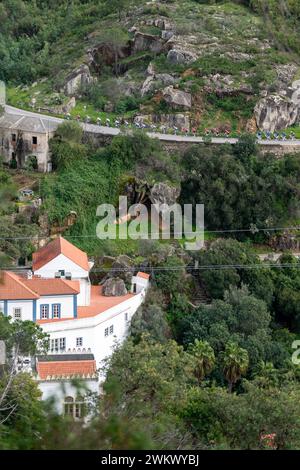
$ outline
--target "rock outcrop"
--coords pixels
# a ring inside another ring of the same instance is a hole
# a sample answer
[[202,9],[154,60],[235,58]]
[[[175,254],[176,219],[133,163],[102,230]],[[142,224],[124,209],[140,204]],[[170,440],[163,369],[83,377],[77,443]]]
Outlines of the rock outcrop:
[[147,34],[137,31],[135,34],[132,44],[131,53],[134,54],[144,51],[150,51],[150,52],[158,54],[162,52],[164,48],[165,42],[160,37],[153,35]]
[[193,62],[197,59],[197,55],[189,50],[177,47],[173,47],[175,48],[170,49],[167,55],[167,59],[173,64],[188,64]]
[[93,82],[94,80],[90,72],[90,70],[88,66],[83,64],[78,68],[69,74],[66,80],[66,85],[65,83],[64,91],[67,96],[76,96],[81,86],[84,86]]
[[121,296],[125,296],[128,292],[126,288],[125,283],[122,279],[118,278],[110,278],[105,281],[105,282],[102,287],[102,294],[105,296],[115,296],[113,297]]
[[112,265],[110,270],[109,277],[115,277],[123,279],[127,283],[131,282],[131,279],[134,273],[134,265],[131,259],[131,258],[126,255],[119,255],[115,260]]
[[144,82],[141,89],[141,95],[142,97],[149,93],[153,92],[161,87],[175,84],[177,80],[174,76],[171,75],[166,73],[161,73],[163,74],[155,74],[148,76],[147,77]]
[[[245,81],[239,80],[235,80],[233,76],[229,74],[225,75],[219,74],[210,75],[205,79],[206,85],[206,92],[214,92],[218,97],[227,96],[231,96],[236,95],[241,93],[245,94],[249,94],[249,95],[253,93],[253,89],[251,85]],[[248,78],[247,76],[243,78]]]
[[170,186],[165,183],[161,182],[159,183],[155,183],[153,187],[151,188],[150,193],[150,199],[153,204],[166,204],[170,206],[176,203],[177,200],[180,194],[180,190],[179,188]]
[[169,86],[164,89],[162,93],[163,93],[163,97],[166,102],[172,107],[175,108],[180,107],[188,109],[190,109],[192,105],[192,99],[191,94],[178,89],[176,89],[172,86]]
[[300,109],[300,82],[295,82],[294,87],[289,87],[274,94],[268,95],[260,100],[257,104],[254,112],[258,128],[263,131],[272,131],[270,132],[278,131],[293,125],[299,121]]

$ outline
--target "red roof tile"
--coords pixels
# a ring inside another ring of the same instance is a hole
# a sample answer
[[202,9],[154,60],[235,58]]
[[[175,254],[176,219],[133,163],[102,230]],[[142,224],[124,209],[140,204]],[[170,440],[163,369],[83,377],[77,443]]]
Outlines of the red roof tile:
[[55,377],[59,378],[68,377],[84,377],[88,375],[94,375],[96,371],[96,360],[80,360],[78,361],[74,361],[40,362],[37,363],[37,369],[38,375],[41,380],[45,380],[49,377]]
[[86,271],[89,271],[89,267],[87,254],[85,253],[62,237],[58,237],[51,242],[46,246],[42,248],[33,254],[33,271],[36,271],[54,259],[61,254],[62,254]]
[[137,275],[137,277],[140,277],[145,279],[149,279],[150,277],[150,275],[143,272],[138,272]]
[[22,282],[33,291],[41,296],[54,295],[72,295],[80,293],[80,288],[79,281],[72,281],[61,279],[50,279],[35,278],[31,279],[27,279]]
[[75,321],[78,319],[85,318],[94,317],[104,312],[109,309],[122,303],[134,297],[136,295],[130,293],[126,295],[117,297],[109,296],[111,297],[103,296],[102,293],[102,286],[91,286],[91,301],[89,306],[79,306],[77,311],[78,313],[77,318],[71,317],[67,318],[38,320],[37,322],[38,324],[58,322],[66,321],[70,320]]
[[5,271],[0,271],[0,300],[28,300],[35,299],[39,298],[39,295],[28,287],[19,276],[11,272]]
[[79,294],[80,290],[80,286],[78,281],[69,281],[61,279],[43,279],[34,277],[33,279],[27,279],[7,271],[2,271],[0,278],[0,300],[31,300],[40,298],[40,296],[55,295],[70,295]]
[[89,306],[78,307],[78,318],[83,318],[92,317],[104,312],[109,309],[113,307],[118,305],[123,302],[134,297],[134,294],[126,294],[128,295],[113,297],[115,296],[106,296],[102,295],[102,286],[91,286],[91,301]]

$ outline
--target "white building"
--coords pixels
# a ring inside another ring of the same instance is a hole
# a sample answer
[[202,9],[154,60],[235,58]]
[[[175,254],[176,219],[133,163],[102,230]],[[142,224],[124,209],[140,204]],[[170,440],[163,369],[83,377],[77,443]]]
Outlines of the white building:
[[[102,294],[102,286],[91,286],[89,275],[92,264],[88,260],[87,255],[66,240],[61,237],[56,239],[34,254],[32,271],[25,277],[5,271],[0,286],[0,311],[14,320],[30,320],[39,324],[50,337],[50,347],[49,356],[37,358],[37,379],[44,398],[48,398],[52,394],[57,396],[58,409],[62,409],[62,399],[68,392],[66,407],[75,412],[75,395],[69,380],[73,377],[82,377],[89,389],[94,391],[99,389],[99,378],[97,379],[96,372],[102,365],[104,359],[111,355],[114,345],[125,340],[132,317],[143,301],[149,285],[149,274],[139,273],[132,278],[132,292],[116,297],[108,297]],[[63,381],[65,385],[65,391],[60,387]]]

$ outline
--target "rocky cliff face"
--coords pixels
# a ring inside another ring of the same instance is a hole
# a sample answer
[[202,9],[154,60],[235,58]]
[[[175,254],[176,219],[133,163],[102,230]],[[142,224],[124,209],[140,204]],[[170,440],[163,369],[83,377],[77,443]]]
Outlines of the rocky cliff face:
[[[282,52],[279,44],[270,37],[264,27],[264,20],[239,2],[228,2],[212,4],[186,0],[162,1],[140,2],[129,10],[120,20],[116,17],[110,21],[98,17],[94,31],[90,26],[89,32],[78,48],[78,58],[66,65],[64,84],[58,90],[67,97],[76,97],[76,102],[87,101],[95,107],[95,111],[114,112],[119,115],[124,113],[122,102],[126,98],[132,99],[134,103],[130,108],[132,121],[188,129],[196,127],[203,131],[208,129],[220,132],[231,131],[281,130],[299,123],[299,111],[298,86],[299,69],[295,55],[286,51]],[[101,100],[94,100],[95,93],[82,95],[83,89],[96,86]]]

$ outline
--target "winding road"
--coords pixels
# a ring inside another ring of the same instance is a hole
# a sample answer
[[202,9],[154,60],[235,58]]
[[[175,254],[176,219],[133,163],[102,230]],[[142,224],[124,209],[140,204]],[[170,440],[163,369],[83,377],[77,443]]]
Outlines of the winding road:
[[[179,143],[203,143],[204,141],[203,137],[168,134],[153,132],[147,132],[147,135],[152,138],[157,138],[161,141]],[[39,118],[60,124],[65,121],[64,119],[29,111],[24,110],[7,105],[4,107],[7,114],[19,114],[21,115]],[[108,136],[114,136],[119,135],[122,131],[117,128],[85,123],[81,123],[83,129],[87,132],[95,134],[100,134]],[[266,146],[287,146],[300,147],[300,139],[289,139],[287,140],[257,140],[258,144]],[[238,142],[238,138],[211,137],[211,143],[216,144],[226,144],[224,143],[235,144]]]

